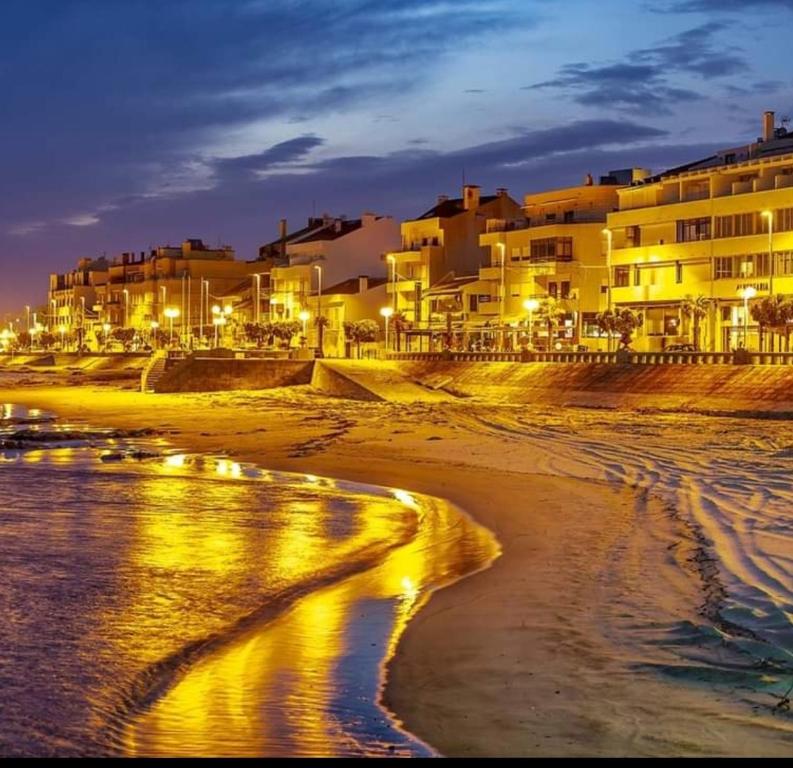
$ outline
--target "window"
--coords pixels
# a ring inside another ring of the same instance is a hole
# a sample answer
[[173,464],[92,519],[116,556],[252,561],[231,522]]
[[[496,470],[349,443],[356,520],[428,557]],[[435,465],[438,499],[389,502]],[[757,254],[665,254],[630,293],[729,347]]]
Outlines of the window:
[[626,247],[639,247],[641,244],[641,230],[639,226],[630,226],[626,228]]
[[476,313],[478,310],[478,295],[469,295],[469,311],[472,313]]
[[681,262],[676,262],[675,267],[675,279],[677,284],[683,283],[683,266]]
[[571,211],[565,211],[563,217],[563,221],[566,223],[572,223],[574,220],[574,211],[570,210]]
[[562,281],[561,283],[560,294],[562,299],[568,299],[570,296],[570,281]]
[[641,286],[641,276],[640,267],[636,264],[633,271],[634,281],[634,286]]
[[[716,217],[714,229],[716,238],[747,236],[763,233],[767,231],[767,225],[759,212],[747,213]],[[793,229],[793,217],[790,222],[790,228]],[[777,211],[778,215],[783,211]]]
[[557,298],[557,282],[548,282],[548,294],[554,298]]
[[774,212],[774,231],[789,231],[793,230],[793,208],[787,208],[783,209],[779,209]]
[[630,266],[619,266],[614,268],[614,283],[615,287],[627,287],[630,283]]
[[705,217],[677,221],[677,242],[689,242],[710,239],[711,233],[711,222],[710,218]]
[[530,261],[546,261],[559,260],[568,261],[572,260],[573,250],[572,238],[568,237],[562,237],[558,238],[547,238],[532,240],[530,246]]
[[777,259],[778,270],[779,274],[789,275],[793,274],[793,251],[786,251],[784,252],[777,252],[775,255]]

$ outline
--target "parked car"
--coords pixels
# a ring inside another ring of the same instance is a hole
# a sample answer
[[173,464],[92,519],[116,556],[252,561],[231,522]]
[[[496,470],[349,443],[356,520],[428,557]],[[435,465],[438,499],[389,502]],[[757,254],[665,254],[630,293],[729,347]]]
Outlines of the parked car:
[[665,347],[664,352],[684,352],[689,353],[697,351],[693,344],[684,344],[672,344]]

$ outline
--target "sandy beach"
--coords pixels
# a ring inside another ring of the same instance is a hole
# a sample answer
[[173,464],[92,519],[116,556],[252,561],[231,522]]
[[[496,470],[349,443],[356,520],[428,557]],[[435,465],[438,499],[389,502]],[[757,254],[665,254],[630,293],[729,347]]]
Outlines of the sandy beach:
[[[696,515],[661,489],[657,469],[684,444],[691,457],[709,440],[743,440],[739,447],[762,456],[785,449],[784,426],[770,422],[754,425],[750,446],[739,421],[615,414],[554,407],[517,407],[473,401],[442,403],[364,403],[324,397],[307,388],[209,394],[146,395],[114,385],[65,385],[33,378],[20,387],[18,375],[2,374],[0,400],[51,410],[66,420],[122,428],[155,428],[173,446],[193,452],[220,453],[273,469],[298,471],[410,490],[448,499],[495,533],[504,551],[491,568],[437,592],[407,630],[389,666],[384,702],[407,728],[444,755],[789,755],[793,749],[793,720],[774,709],[775,695],[705,672],[707,662],[679,647],[712,649],[696,627],[714,620],[725,590],[724,575],[711,566]],[[727,671],[741,651],[727,644],[720,651]]]

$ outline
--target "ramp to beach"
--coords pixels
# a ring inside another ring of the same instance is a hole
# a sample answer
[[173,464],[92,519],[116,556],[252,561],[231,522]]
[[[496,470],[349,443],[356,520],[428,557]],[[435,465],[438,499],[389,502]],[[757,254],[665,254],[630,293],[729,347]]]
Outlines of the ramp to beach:
[[312,379],[312,386],[326,394],[359,400],[399,402],[442,402],[456,399],[437,385],[441,382],[437,382],[432,376],[425,376],[421,381],[414,377],[406,366],[394,361],[340,360],[321,360],[316,362]]

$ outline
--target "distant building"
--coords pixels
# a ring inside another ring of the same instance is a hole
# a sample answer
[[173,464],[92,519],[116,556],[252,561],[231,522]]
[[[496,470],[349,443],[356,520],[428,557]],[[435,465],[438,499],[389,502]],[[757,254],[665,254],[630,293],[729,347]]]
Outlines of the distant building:
[[266,298],[270,321],[293,319],[306,307],[310,296],[319,290],[320,284],[331,285],[358,274],[385,275],[384,254],[399,245],[399,227],[392,217],[364,213],[360,219],[324,216],[309,218],[306,227],[288,233],[286,220],[281,221],[279,238],[260,247],[259,259],[270,264],[269,293]]
[[[701,347],[713,351],[728,351],[742,344],[749,348],[758,348],[758,326],[750,315],[752,303],[775,294],[793,298],[793,132],[776,125],[773,111],[763,114],[761,137],[751,144],[732,148],[659,174],[618,190],[619,210],[608,215],[608,226],[612,239],[612,298],[615,306],[634,308],[645,316],[634,345],[639,350],[660,350],[673,343],[692,342],[692,321],[682,309],[685,298],[703,296],[709,303],[706,317],[701,320]],[[744,339],[744,322],[749,328]]]
[[84,258],[79,261],[76,268],[67,273],[50,275],[48,295],[47,316],[37,320],[52,332],[56,332],[63,327],[69,333],[81,334],[89,328],[97,319],[96,305],[98,288],[107,282],[109,265],[105,258],[94,259]]
[[476,274],[479,267],[488,262],[488,252],[479,242],[480,235],[485,232],[487,219],[513,220],[522,216],[520,205],[510,197],[505,189],[499,189],[495,195],[482,196],[477,185],[464,185],[461,198],[439,197],[436,205],[414,219],[404,221],[401,225],[401,247],[386,254],[389,272],[388,297],[394,310],[405,315],[412,325],[410,335],[417,336],[429,332],[428,303],[424,294],[439,282],[453,276]]
[[154,322],[164,329],[171,323],[165,309],[178,310],[178,317],[173,319],[174,328],[186,341],[191,331],[209,337],[212,332],[211,307],[220,301],[223,294],[246,278],[254,280],[253,276],[261,267],[260,263],[236,261],[234,251],[229,247],[209,248],[199,239],[187,239],[178,247],[164,246],[145,252],[123,254],[109,265],[106,283],[97,287],[95,310],[98,324],[116,327],[131,327],[144,332],[150,331]]

